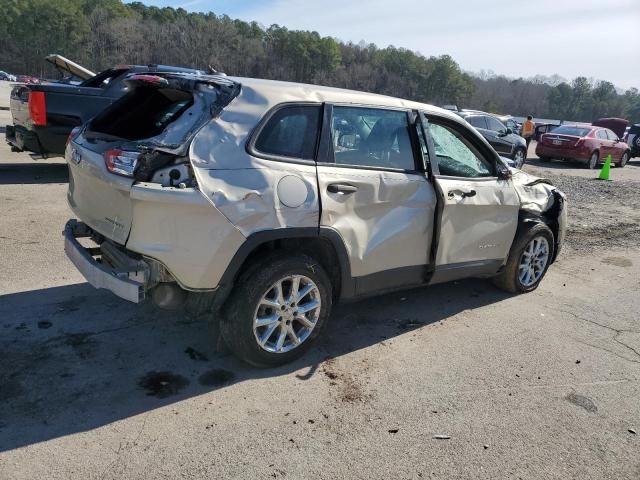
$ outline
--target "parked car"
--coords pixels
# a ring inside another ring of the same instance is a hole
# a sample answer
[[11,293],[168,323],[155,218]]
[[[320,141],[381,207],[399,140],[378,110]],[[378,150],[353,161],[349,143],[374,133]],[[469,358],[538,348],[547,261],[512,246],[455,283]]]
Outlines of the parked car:
[[540,141],[540,138],[543,134],[548,133],[552,131],[556,128],[560,126],[560,124],[542,123],[538,124],[537,122],[536,124],[534,136],[534,140],[538,142]]
[[67,200],[76,217],[65,226],[65,251],[88,282],[135,303],[150,297],[158,304],[178,307],[186,297],[189,304],[207,305],[232,351],[248,363],[263,367],[286,363],[306,352],[326,327],[334,302],[467,277],[494,277],[496,284],[513,293],[534,291],[560,251],[565,235],[567,211],[564,195],[546,181],[504,166],[488,142],[451,111],[390,97],[312,85],[211,75],[160,74],[127,76],[128,93],[71,135],[65,154],[71,172]]
[[466,120],[470,124],[477,129],[480,134],[489,142],[499,155],[513,159],[517,169],[520,169],[526,160],[527,155],[526,140],[519,135],[504,124],[495,116],[484,112],[472,110],[463,110],[456,113]]
[[640,123],[629,126],[623,141],[628,144],[630,148],[630,158],[640,157]]
[[0,81],[12,81],[10,82],[16,81],[16,77],[15,76],[3,71],[0,71]]
[[39,78],[27,75],[17,75],[16,78],[16,82],[20,83],[33,84],[37,84],[41,83],[40,79]]
[[[47,56],[47,61],[54,64],[59,70],[69,72],[62,82],[18,85],[11,90],[10,107],[14,125],[7,125],[5,136],[13,151],[27,151],[32,153],[34,157],[52,157],[64,155],[66,141],[72,129],[82,124],[126,93],[126,87],[123,81],[127,74],[134,72],[141,73],[165,71],[177,71],[195,73],[204,73],[197,70],[161,65],[120,65],[95,75],[90,71],[58,55]],[[78,85],[73,84],[74,79],[85,79]]]
[[626,130],[630,123],[626,119],[616,118],[600,118],[593,122],[592,125],[609,129],[615,133],[618,138],[623,138]]
[[512,116],[508,115],[502,115],[497,117],[507,128],[511,129],[513,133],[520,135],[522,127],[522,124],[516,121]]
[[631,154],[629,146],[618,138],[614,132],[607,128],[592,126],[578,126],[564,125],[554,129],[551,133],[543,134],[536,147],[536,154],[544,163],[554,158],[569,160],[576,160],[584,162],[592,170],[605,160],[610,153],[613,161],[618,167],[624,167],[628,161]]

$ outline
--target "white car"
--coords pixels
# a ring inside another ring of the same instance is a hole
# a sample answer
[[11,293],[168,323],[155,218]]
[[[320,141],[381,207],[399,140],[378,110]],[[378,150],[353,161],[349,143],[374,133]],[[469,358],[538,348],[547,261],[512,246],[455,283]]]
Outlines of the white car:
[[187,297],[207,306],[233,352],[247,362],[262,367],[283,364],[303,354],[325,328],[334,302],[468,277],[493,277],[499,286],[513,293],[534,291],[561,250],[565,235],[567,212],[565,196],[548,182],[507,167],[484,138],[454,113],[428,105],[380,95],[316,86],[255,79],[168,73],[133,75],[127,80],[130,92],[71,135],[65,154],[70,170],[68,202],[76,217],[65,228],[66,254],[90,283],[136,303],[150,297],[159,304],[177,306]]

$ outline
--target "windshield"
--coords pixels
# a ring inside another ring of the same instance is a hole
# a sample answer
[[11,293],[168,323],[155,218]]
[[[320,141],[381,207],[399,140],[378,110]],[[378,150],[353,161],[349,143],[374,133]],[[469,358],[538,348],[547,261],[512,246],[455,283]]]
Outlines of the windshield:
[[590,128],[586,128],[567,126],[561,126],[551,130],[552,133],[566,135],[582,137],[587,135],[591,130]]

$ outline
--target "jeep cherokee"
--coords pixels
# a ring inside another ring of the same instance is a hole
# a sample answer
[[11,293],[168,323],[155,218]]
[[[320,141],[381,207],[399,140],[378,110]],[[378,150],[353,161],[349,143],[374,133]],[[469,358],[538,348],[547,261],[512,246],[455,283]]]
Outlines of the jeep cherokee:
[[559,253],[565,234],[567,213],[565,196],[547,181],[507,167],[485,139],[456,114],[424,104],[373,94],[309,85],[246,78],[168,73],[128,76],[129,93],[70,135],[65,155],[71,172],[67,200],[76,217],[67,223],[64,234],[66,254],[90,283],[136,303],[150,296],[157,304],[174,307],[195,300],[219,323],[222,338],[237,356],[258,367],[273,366],[294,360],[310,348],[328,321],[333,303],[383,292],[470,277],[493,277],[497,285],[513,293],[534,291]]

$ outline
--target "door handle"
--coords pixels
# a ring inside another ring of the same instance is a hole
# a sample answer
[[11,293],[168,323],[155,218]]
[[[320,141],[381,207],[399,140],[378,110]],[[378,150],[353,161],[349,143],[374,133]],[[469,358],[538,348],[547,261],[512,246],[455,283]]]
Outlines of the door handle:
[[457,194],[464,198],[469,197],[473,197],[478,193],[474,190],[465,191],[457,190],[451,190],[453,191],[449,191],[447,195],[451,200]]
[[327,191],[331,193],[336,193],[344,195],[354,193],[358,190],[358,187],[352,185],[346,184],[340,184],[336,183],[334,184],[329,184],[327,187]]

